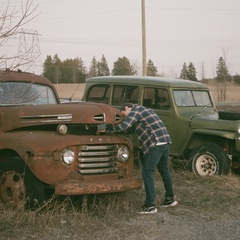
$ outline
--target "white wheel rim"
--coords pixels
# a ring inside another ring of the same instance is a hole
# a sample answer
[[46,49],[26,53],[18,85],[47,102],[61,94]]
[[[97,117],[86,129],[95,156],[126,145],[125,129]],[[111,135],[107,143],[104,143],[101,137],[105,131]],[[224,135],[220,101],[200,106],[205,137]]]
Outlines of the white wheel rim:
[[205,176],[210,175],[208,176],[215,175],[217,172],[218,166],[216,161],[212,156],[208,155],[204,154],[206,155],[202,155],[197,159],[196,164],[196,169],[199,174],[203,176]]

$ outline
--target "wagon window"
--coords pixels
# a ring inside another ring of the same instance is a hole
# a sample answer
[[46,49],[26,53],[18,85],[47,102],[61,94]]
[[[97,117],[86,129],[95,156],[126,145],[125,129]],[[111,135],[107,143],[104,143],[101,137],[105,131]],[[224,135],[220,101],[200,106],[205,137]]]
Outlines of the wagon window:
[[144,89],[143,104],[144,106],[155,109],[166,109],[170,108],[169,96],[168,93],[166,89],[158,88],[152,88],[148,87]]
[[119,106],[123,103],[128,102],[134,103],[138,103],[139,87],[135,86],[125,86],[117,85],[113,87],[113,91],[112,104],[118,106]]
[[93,85],[95,86],[91,87],[86,98],[86,101],[94,102],[105,103],[109,103],[110,90],[110,86],[108,85]]
[[183,90],[173,91],[174,98],[177,106],[185,107],[189,106],[193,107],[194,106],[212,106],[212,103],[208,92],[206,91],[197,91]]

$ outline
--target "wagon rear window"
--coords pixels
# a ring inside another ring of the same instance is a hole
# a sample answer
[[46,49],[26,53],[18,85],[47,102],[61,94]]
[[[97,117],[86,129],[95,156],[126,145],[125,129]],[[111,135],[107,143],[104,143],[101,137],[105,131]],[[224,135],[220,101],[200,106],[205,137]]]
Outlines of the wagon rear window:
[[212,106],[212,103],[208,92],[206,91],[199,91],[181,90],[175,90],[177,91],[173,91],[173,93],[176,105],[179,106],[183,107],[187,107],[192,106],[190,107],[197,106]]

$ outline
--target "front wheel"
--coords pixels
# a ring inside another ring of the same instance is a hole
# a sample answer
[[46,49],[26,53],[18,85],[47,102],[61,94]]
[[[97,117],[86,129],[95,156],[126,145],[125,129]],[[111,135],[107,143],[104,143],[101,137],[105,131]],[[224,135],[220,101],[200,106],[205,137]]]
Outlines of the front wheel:
[[202,176],[223,175],[225,175],[229,174],[230,170],[230,160],[227,155],[223,150],[223,149],[216,145],[212,144],[206,144],[198,147],[191,152],[190,156],[190,160],[191,168],[194,173],[199,175]]
[[13,157],[3,160],[5,161],[0,162],[0,198],[4,204],[14,206],[20,205],[21,203],[25,204],[26,209],[35,209],[40,206],[44,203],[45,193],[45,187],[44,183],[40,181],[35,177],[27,166],[23,162],[20,158]]

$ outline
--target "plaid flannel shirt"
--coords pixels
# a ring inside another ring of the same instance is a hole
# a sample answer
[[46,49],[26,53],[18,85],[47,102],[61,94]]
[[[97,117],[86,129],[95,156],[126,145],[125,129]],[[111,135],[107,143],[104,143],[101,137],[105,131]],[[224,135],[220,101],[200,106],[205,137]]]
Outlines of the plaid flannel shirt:
[[121,124],[115,126],[114,129],[116,131],[125,131],[133,126],[140,142],[142,143],[141,147],[144,154],[147,154],[151,148],[155,147],[157,142],[171,144],[171,139],[165,126],[161,119],[158,116],[152,109],[145,108],[144,106],[137,105],[133,105],[133,106],[127,117],[125,118]]

